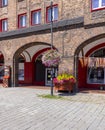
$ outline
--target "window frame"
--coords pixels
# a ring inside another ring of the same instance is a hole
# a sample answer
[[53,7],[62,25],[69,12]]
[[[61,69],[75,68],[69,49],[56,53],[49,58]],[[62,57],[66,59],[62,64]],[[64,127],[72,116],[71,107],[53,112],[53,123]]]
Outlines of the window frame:
[[[27,26],[27,13],[22,13],[24,14],[19,14],[18,17],[18,26],[19,30],[21,28],[26,28]],[[24,22],[26,22],[25,26],[21,26],[20,23],[20,17],[23,17],[21,16],[26,16],[26,21]]]
[[[91,12],[99,10],[101,10],[105,9],[105,6],[100,6],[96,8],[94,8],[92,7],[93,5],[93,0],[91,0],[91,8]],[[98,0],[101,2],[99,2],[100,4],[98,5],[102,4],[102,0]]]
[[[51,10],[51,5],[47,7],[46,8],[46,23],[50,23],[51,21],[48,20],[48,9],[50,8]],[[52,10],[55,6],[56,7],[58,8],[58,4],[54,4],[53,6],[52,4]],[[53,22],[55,22],[59,20],[57,19],[58,20],[53,20]],[[59,16],[59,10],[57,15]]]
[[[41,9],[39,9],[31,11],[31,24],[32,26],[39,25],[41,24],[41,20],[40,23],[36,24],[33,23],[33,13],[38,12],[42,13],[41,12]],[[40,13],[40,17],[41,19],[41,15]]]
[[[8,18],[3,18],[5,19],[1,19],[0,22],[0,32],[7,32],[8,30]],[[3,30],[2,24],[3,26],[3,21],[6,21],[7,26],[6,29],[7,27],[6,31],[4,28]]]

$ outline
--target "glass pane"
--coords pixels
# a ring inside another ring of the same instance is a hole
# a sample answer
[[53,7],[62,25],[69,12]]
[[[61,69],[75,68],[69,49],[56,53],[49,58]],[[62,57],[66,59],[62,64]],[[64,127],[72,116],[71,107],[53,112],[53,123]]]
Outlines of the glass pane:
[[24,80],[24,63],[19,63],[18,76],[18,80]]
[[50,23],[51,19],[51,9],[49,7],[48,12],[48,20]]
[[20,27],[25,27],[26,25],[26,15],[24,15],[20,17],[20,25],[19,23]]
[[58,20],[58,7],[54,7],[53,10],[53,20]]
[[99,6],[99,0],[92,0],[92,6],[93,10],[94,8],[98,8]]
[[8,4],[8,0],[2,0],[2,6],[6,6]]
[[98,50],[91,54],[91,57],[105,57],[105,48],[101,48],[103,49]]
[[22,27],[22,15],[19,20],[19,26]]
[[3,79],[4,73],[4,66],[0,66],[0,79]]
[[39,11],[38,14],[38,23],[41,23],[41,11]]
[[39,10],[38,12],[34,12],[32,15],[32,24],[40,24],[41,22],[41,12]]
[[102,0],[102,6],[105,6],[105,0]]
[[95,67],[92,67],[88,68],[88,83],[104,83],[104,68],[100,67],[94,68]]
[[23,23],[22,24],[24,28],[26,25],[26,16],[23,16]]
[[3,20],[2,23],[2,31],[7,31],[7,20]]
[[[58,7],[53,7],[52,12],[52,19],[53,21],[58,20]],[[48,21],[51,21],[51,8],[49,8],[48,11]]]

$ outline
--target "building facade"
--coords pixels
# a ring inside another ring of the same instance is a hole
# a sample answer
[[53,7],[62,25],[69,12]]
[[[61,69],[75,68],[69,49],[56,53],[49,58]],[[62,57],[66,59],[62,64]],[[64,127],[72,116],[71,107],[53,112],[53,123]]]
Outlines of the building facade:
[[34,85],[38,85],[49,86],[51,83],[50,74],[51,70],[43,65],[41,61],[41,58],[44,52],[51,48],[51,11],[53,16],[52,21],[53,19],[53,48],[57,49],[62,55],[62,61],[57,68],[54,69],[54,73],[57,74],[57,71],[62,71],[68,69],[73,72],[76,77],[77,81],[76,85],[77,89],[84,88],[98,89],[99,86],[105,84],[105,65],[104,61],[105,53],[105,0],[74,0],[76,1],[68,0],[53,0],[52,5],[52,10],[51,7],[51,2],[48,0],[0,0],[0,81],[2,82],[4,74],[4,66],[9,66],[11,69],[10,80],[11,78],[11,86],[19,86],[19,84]]

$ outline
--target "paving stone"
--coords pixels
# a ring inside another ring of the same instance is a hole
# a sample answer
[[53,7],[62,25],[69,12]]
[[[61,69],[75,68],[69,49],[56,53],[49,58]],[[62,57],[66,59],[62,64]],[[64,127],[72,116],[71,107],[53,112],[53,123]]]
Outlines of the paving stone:
[[[0,130],[105,130],[105,95],[103,94],[91,94],[93,93],[86,94],[78,93],[75,95],[70,95],[64,96],[65,100],[59,99],[60,100],[54,99],[47,99],[39,97],[36,95],[43,94],[50,94],[50,90],[45,90],[29,88],[22,88],[16,87],[18,88],[0,88]],[[60,93],[56,93],[56,95],[58,94]]]

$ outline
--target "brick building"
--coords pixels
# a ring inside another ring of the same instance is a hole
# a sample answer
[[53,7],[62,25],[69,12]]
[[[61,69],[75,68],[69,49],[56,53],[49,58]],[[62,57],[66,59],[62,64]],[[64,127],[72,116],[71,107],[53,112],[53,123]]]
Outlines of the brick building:
[[[46,68],[42,63],[40,59],[43,53],[51,47],[51,31],[50,33],[51,25],[51,2],[47,0],[0,0],[0,66],[0,79],[2,83],[4,72],[4,66],[10,66],[11,70],[11,86],[19,86],[19,84],[23,84],[42,85],[46,86],[51,84],[49,76],[50,72],[50,68]],[[55,74],[57,70],[61,71],[67,68],[73,72],[77,79],[77,88],[82,88],[80,87],[89,88],[87,87],[94,88],[98,88],[99,85],[105,85],[105,64],[104,66],[105,48],[105,0],[74,0],[76,1],[70,0],[53,0],[53,8],[52,12],[53,16],[53,47],[57,49],[62,55],[62,61],[59,66],[59,67],[55,69]]]

